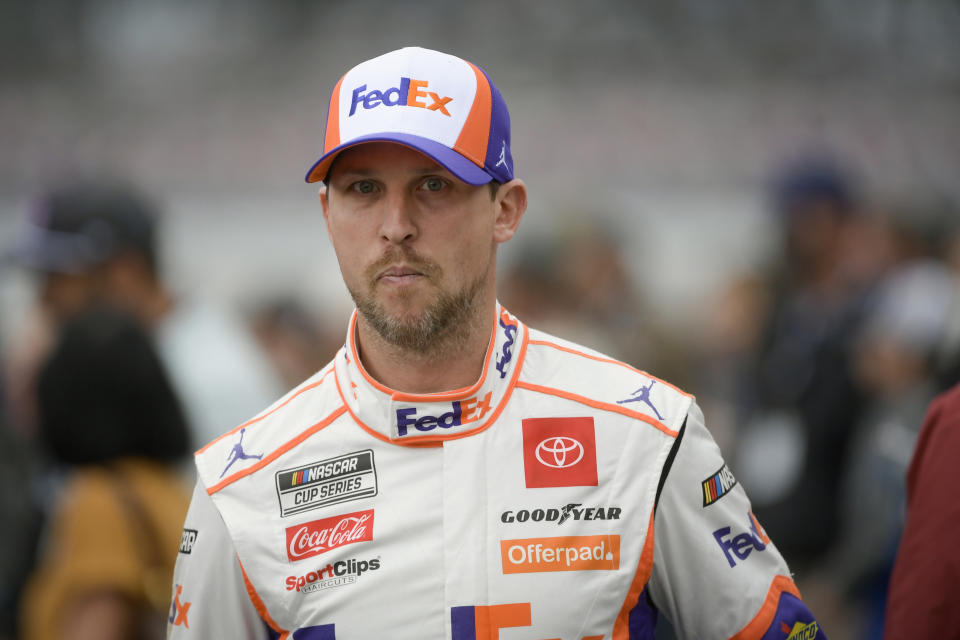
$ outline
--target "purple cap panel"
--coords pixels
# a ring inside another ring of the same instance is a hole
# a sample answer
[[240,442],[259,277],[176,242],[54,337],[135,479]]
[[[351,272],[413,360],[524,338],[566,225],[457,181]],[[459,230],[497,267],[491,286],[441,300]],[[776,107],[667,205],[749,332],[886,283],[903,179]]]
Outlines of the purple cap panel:
[[[488,184],[492,178],[490,174],[459,153],[441,143],[417,135],[391,132],[385,132],[356,138],[333,149],[318,160],[309,170],[306,177],[307,181],[311,183],[311,176],[315,179],[325,179],[329,165],[337,155],[348,148],[369,142],[389,142],[398,143],[416,150],[430,157],[461,180],[472,185]],[[313,176],[314,170],[322,167],[322,176]]]

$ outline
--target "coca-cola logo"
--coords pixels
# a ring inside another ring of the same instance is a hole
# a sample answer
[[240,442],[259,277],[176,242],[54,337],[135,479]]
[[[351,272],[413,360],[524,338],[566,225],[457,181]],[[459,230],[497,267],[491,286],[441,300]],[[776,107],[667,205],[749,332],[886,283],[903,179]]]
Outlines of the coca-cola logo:
[[286,528],[286,544],[288,557],[291,562],[319,555],[338,547],[353,543],[373,540],[374,510],[371,509],[313,521]]

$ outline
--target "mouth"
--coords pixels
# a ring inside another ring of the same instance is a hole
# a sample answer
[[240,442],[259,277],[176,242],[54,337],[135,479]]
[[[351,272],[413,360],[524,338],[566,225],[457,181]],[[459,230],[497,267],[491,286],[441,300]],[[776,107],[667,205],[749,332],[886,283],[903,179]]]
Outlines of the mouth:
[[423,272],[408,266],[402,265],[397,265],[385,269],[378,274],[377,280],[400,284],[412,282],[424,276]]

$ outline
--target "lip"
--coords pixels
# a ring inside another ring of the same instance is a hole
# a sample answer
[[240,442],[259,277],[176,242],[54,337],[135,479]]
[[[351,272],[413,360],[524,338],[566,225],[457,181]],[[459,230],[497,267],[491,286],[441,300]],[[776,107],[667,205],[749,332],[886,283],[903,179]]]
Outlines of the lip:
[[403,265],[396,265],[383,270],[377,277],[378,280],[385,280],[391,282],[409,282],[423,276],[423,273],[411,267]]

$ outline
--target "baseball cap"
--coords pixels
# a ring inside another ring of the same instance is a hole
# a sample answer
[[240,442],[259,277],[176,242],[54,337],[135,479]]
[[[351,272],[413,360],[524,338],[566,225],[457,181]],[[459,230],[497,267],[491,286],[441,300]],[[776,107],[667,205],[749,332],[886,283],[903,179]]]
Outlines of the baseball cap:
[[152,202],[134,188],[124,183],[105,181],[80,181],[62,185],[43,194],[33,202],[10,257],[22,266],[40,271],[54,273],[79,273],[105,261],[124,250],[131,250],[144,256],[153,264],[156,259],[155,233],[156,212]]
[[345,149],[368,142],[395,142],[412,148],[428,156],[467,184],[480,185],[494,180],[503,183],[513,179],[514,170],[510,147],[510,127],[508,110],[501,94],[482,69],[471,63],[449,54],[417,47],[407,47],[384,54],[355,66],[342,77],[332,92],[327,116],[323,153],[306,175],[306,182],[324,181],[335,158]]
[[814,201],[826,201],[834,204],[838,213],[844,215],[851,213],[856,199],[854,191],[853,179],[849,170],[836,158],[825,153],[811,153],[796,158],[781,168],[773,180],[772,189],[773,202],[775,210],[785,217],[800,215],[805,211],[805,206]]

